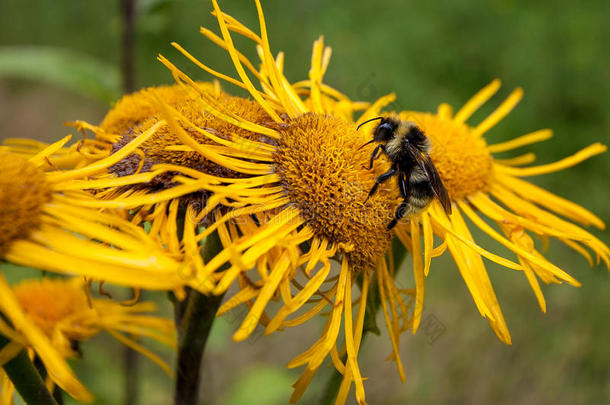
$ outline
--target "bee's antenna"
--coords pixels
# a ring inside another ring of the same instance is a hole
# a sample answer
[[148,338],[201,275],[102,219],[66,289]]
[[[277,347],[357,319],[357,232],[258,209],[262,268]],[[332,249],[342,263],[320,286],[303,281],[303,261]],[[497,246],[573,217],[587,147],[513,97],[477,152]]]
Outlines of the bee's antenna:
[[375,141],[374,139],[362,145],[358,150],[362,149],[363,147],[369,144],[374,142]]
[[378,117],[374,118],[367,120],[362,123],[358,125],[357,130],[363,125],[369,122],[376,120],[380,120],[384,118],[385,117]]

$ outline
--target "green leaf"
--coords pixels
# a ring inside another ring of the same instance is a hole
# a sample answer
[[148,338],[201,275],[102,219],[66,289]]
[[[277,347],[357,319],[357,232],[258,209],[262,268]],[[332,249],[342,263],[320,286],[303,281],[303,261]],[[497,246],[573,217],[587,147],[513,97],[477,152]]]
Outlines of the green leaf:
[[120,75],[117,67],[94,58],[85,54],[60,48],[28,46],[11,46],[9,47],[0,47],[0,77],[8,77],[35,80],[59,86],[88,97],[97,99],[107,103],[116,100],[120,94]]

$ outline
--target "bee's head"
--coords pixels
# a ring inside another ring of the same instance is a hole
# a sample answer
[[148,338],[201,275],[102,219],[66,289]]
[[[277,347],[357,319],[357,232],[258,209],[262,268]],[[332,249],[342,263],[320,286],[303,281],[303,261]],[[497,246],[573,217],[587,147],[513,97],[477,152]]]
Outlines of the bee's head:
[[400,124],[400,121],[390,117],[378,117],[365,121],[358,126],[358,130],[362,125],[375,120],[380,120],[380,122],[375,128],[373,135],[373,139],[362,146],[364,146],[374,142],[381,142],[385,143],[392,139],[395,135],[396,130]]
[[387,142],[395,136],[395,132],[398,127],[400,123],[393,119],[389,118],[382,118],[380,123],[377,126],[374,131],[374,142]]

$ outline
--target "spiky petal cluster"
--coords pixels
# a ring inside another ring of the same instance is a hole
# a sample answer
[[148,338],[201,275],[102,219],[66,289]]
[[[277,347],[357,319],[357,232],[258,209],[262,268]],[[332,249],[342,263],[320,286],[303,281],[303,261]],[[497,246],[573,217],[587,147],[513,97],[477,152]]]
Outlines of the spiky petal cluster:
[[[475,127],[465,123],[475,111],[497,92],[500,86],[500,80],[495,80],[474,96],[455,115],[447,104],[441,104],[436,114],[407,111],[400,112],[401,118],[416,121],[433,143],[431,157],[453,202],[453,214],[447,216],[438,202],[434,202],[429,209],[408,225],[397,228],[397,234],[413,255],[415,276],[418,286],[417,294],[423,302],[424,278],[428,275],[433,249],[449,249],[481,315],[488,319],[495,332],[503,342],[510,344],[511,338],[484,264],[483,257],[508,268],[523,272],[534,292],[542,311],[546,312],[546,303],[538,279],[547,284],[566,282],[575,286],[581,285],[573,277],[546,259],[535,245],[533,235],[544,241],[549,237],[556,238],[583,255],[593,265],[593,260],[587,248],[597,254],[597,260],[610,265],[610,250],[604,243],[569,220],[604,229],[604,223],[596,216],[580,206],[519,178],[549,173],[570,167],[590,157],[606,151],[606,146],[596,143],[561,161],[541,166],[519,167],[535,160],[533,154],[525,154],[512,159],[494,159],[492,155],[551,138],[552,132],[547,129],[539,130],[502,143],[487,145],[484,135],[508,114],[521,99],[523,92],[519,87],[491,114]],[[479,246],[467,226],[466,219],[514,254],[517,261],[501,257]],[[439,247],[433,248],[434,234],[444,241]],[[423,260],[420,240],[423,235]]]

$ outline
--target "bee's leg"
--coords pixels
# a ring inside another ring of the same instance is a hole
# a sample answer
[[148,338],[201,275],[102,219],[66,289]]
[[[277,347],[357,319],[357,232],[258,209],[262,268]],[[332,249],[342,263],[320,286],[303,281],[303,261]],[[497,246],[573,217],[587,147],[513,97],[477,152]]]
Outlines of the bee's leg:
[[407,210],[408,204],[408,199],[405,199],[399,206],[396,211],[394,219],[388,224],[387,229],[391,230],[405,214]]
[[376,146],[371,154],[370,159],[368,170],[372,169],[373,165],[373,161],[379,157],[380,155],[379,151],[381,150],[385,151],[385,149],[384,145],[380,144]]
[[391,221],[387,228],[390,231],[405,214],[408,204],[410,193],[408,187],[408,174],[402,173],[400,177],[398,182],[400,193],[404,200],[397,209],[395,214],[395,218]]
[[393,166],[389,171],[381,175],[377,178],[375,183],[364,202],[365,204],[371,196],[375,193],[379,185],[380,184],[386,181],[394,175],[396,174],[397,170],[395,166]]
[[400,177],[398,182],[400,193],[404,200],[408,200],[410,193],[408,187],[408,181],[407,174],[403,173]]

